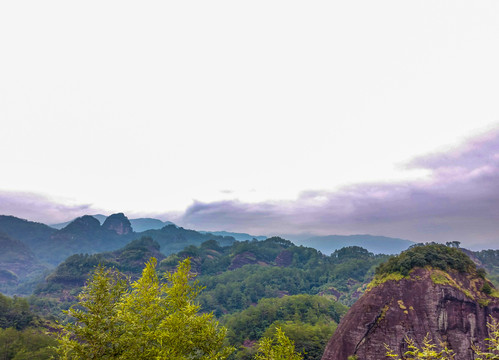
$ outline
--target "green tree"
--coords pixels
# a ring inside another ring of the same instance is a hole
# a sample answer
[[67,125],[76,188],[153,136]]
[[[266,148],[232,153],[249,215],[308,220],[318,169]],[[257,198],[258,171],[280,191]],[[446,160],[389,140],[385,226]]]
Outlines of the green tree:
[[476,346],[473,346],[473,349],[476,355],[478,355],[477,360],[481,360],[490,359],[495,360],[499,359],[499,322],[495,319],[491,317],[491,320],[487,324],[489,331],[489,338],[484,339],[488,342],[487,347],[487,351],[482,351],[480,347]]
[[[409,351],[405,352],[402,357],[393,351],[389,346],[385,344],[386,352],[387,357],[397,360],[429,360],[433,359],[450,360],[454,359],[455,355],[453,351],[445,346],[446,345],[442,343],[439,350],[435,344],[434,345],[428,335],[423,339],[423,346],[420,348],[416,345],[413,339],[406,338],[406,342],[408,345]],[[478,346],[472,344],[472,349],[477,356],[476,360],[499,360],[499,322],[491,316],[491,320],[487,324],[489,331],[489,338],[485,338],[488,344],[485,352]]]
[[255,360],[302,360],[303,358],[300,354],[296,353],[295,350],[294,342],[287,337],[284,333],[281,328],[277,327],[275,335],[273,338],[265,337],[260,340],[258,344],[258,351],[255,356]]
[[61,338],[59,351],[64,359],[158,359],[181,360],[193,359],[206,360],[219,360],[226,359],[234,349],[223,345],[226,329],[219,326],[211,314],[198,314],[199,307],[195,300],[201,289],[196,282],[191,282],[190,259],[182,261],[175,272],[166,274],[161,282],[156,271],[156,259],[152,258],[145,267],[140,278],[128,287],[124,278],[119,272],[98,267],[91,280],[84,288],[79,297],[79,303],[67,312],[76,319],[76,323],[65,326],[65,335]]

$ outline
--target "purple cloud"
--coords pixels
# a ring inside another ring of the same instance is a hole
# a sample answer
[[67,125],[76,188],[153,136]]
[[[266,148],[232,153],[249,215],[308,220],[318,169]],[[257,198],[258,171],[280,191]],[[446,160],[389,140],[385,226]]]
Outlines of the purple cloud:
[[26,219],[32,221],[36,221],[51,224],[66,221],[82,215],[98,213],[99,211],[87,204],[83,205],[73,205],[75,206],[66,205],[53,201],[48,198],[41,195],[30,193],[0,191],[0,214],[5,215],[10,215]]
[[431,178],[425,181],[385,184],[362,184],[346,187],[337,192],[311,191],[304,192],[294,201],[268,202],[253,204],[231,201],[208,203],[197,202],[189,207],[182,218],[182,224],[195,228],[236,230],[264,234],[295,233],[334,234],[368,233],[406,238],[416,241],[446,241],[457,240],[470,247],[499,247],[499,131],[475,139],[452,151],[433,154],[414,159],[407,167],[431,170]]

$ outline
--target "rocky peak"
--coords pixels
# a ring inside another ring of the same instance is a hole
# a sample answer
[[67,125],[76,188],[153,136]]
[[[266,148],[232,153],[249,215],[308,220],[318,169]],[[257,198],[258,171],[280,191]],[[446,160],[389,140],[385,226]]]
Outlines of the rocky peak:
[[111,230],[115,232],[119,235],[126,235],[133,232],[131,224],[128,218],[122,213],[116,213],[118,214],[113,214],[108,217],[104,222],[102,226],[104,229]]
[[[347,360],[349,356],[355,356],[359,360],[377,360],[385,358],[385,344],[401,354],[408,350],[405,337],[413,338],[420,346],[425,335],[429,334],[435,344],[445,341],[456,354],[455,360],[474,360],[471,344],[484,345],[484,339],[488,336],[486,323],[490,320],[490,315],[499,319],[499,294],[485,278],[470,266],[467,271],[460,271],[452,267],[443,270],[427,265],[423,267],[411,266],[413,260],[421,263],[430,258],[427,254],[436,255],[430,260],[443,267],[448,266],[451,260],[444,260],[429,249],[422,248],[392,259],[382,269],[402,265],[403,272],[379,273],[362,296],[352,307],[343,319],[326,347],[322,360]],[[443,254],[455,255],[454,251],[438,248]],[[461,261],[454,267],[461,267]]]
[[97,219],[89,215],[85,215],[77,218],[61,230],[63,232],[79,233],[80,232],[92,232],[100,230],[100,223]]

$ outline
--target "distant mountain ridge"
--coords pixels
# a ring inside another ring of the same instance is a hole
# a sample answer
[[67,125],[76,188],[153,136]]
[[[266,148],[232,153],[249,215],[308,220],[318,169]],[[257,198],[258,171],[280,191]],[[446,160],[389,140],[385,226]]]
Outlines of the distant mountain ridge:
[[200,233],[207,234],[211,234],[219,236],[230,236],[234,237],[237,241],[244,241],[251,240],[255,239],[261,241],[265,240],[269,237],[265,236],[256,236],[245,233],[241,233],[222,231],[199,231]]
[[[61,229],[57,230],[46,225],[25,220],[10,216],[0,216],[0,230],[11,238],[20,241],[29,247],[39,260],[55,266],[71,255],[82,253],[91,254],[101,252],[113,251],[122,247],[133,240],[145,236],[149,236],[160,244],[162,252],[166,255],[180,251],[190,245],[199,245],[206,240],[214,240],[223,246],[230,245],[236,241],[234,237],[206,234],[176,226],[172,223],[150,218],[142,218],[129,220],[122,212],[108,216],[100,215],[85,215],[74,220]],[[137,232],[133,230],[133,223],[138,228],[148,228],[148,230]]]
[[168,225],[175,225],[175,224],[169,221],[164,221],[154,218],[136,218],[134,219],[130,219],[131,224],[135,232],[141,232],[149,230],[158,230]]
[[295,241],[296,244],[312,247],[328,255],[344,247],[351,246],[359,246],[375,254],[397,254],[407,249],[416,243],[412,241],[398,238],[397,238],[364,234],[360,235],[339,235],[317,236]]
[[56,230],[42,223],[34,222],[8,215],[0,215],[0,232],[4,233],[13,239],[22,241],[25,245],[32,246],[44,241],[57,231]]

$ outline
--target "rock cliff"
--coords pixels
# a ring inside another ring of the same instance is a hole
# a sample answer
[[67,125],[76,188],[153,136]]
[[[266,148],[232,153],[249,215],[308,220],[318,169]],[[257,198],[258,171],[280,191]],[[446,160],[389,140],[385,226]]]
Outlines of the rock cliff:
[[[415,268],[406,276],[394,274],[378,277],[359,300],[353,306],[341,322],[326,348],[321,360],[347,360],[349,356],[362,360],[374,360],[385,359],[386,350],[384,344],[401,354],[407,351],[406,336],[415,340],[420,346],[425,335],[429,334],[434,343],[446,342],[456,354],[455,360],[474,360],[471,344],[481,344],[488,335],[486,325],[490,315],[499,319],[499,302],[497,290],[489,288],[490,283],[476,273],[472,274],[451,269],[447,271],[427,267],[423,268]],[[484,283],[488,289],[484,290]]]
[[119,235],[126,235],[132,233],[133,231],[131,224],[128,218],[122,213],[116,213],[118,214],[113,214],[107,218],[104,222],[102,226],[104,229],[111,230],[115,232]]

